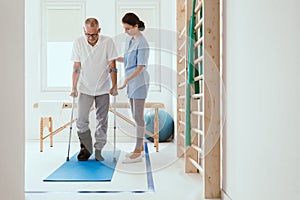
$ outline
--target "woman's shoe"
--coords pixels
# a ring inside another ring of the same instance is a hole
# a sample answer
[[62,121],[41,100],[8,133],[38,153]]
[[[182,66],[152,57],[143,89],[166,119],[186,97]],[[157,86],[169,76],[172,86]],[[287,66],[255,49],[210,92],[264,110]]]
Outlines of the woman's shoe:
[[[134,155],[134,152],[130,152],[130,153],[125,154],[126,159],[127,158],[131,156],[133,153]],[[145,152],[143,150],[141,153],[142,157],[146,156],[145,155]]]
[[132,158],[128,157],[123,160],[122,163],[126,164],[133,163],[142,162],[142,155],[140,155],[134,158]]

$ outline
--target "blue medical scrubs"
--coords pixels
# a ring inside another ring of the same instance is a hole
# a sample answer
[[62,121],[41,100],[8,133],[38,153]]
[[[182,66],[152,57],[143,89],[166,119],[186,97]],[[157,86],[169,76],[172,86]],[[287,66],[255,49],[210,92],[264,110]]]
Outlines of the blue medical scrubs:
[[145,67],[143,71],[137,76],[133,79],[128,82],[127,87],[127,92],[128,98],[137,99],[146,99],[148,93],[149,87],[149,74],[147,70],[148,61],[149,57],[149,45],[147,41],[143,35],[141,35],[132,40],[132,37],[127,37],[125,46],[124,61],[125,73],[125,77],[127,78],[136,70],[137,66],[141,66],[140,65]]

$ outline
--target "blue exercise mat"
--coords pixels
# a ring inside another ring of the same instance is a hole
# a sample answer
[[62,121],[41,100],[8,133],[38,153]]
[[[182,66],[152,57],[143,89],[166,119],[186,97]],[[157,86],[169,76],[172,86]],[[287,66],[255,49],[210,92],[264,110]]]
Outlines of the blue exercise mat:
[[[68,161],[67,161],[57,169],[53,173],[43,180],[45,182],[98,182],[111,181],[117,162],[113,162],[113,151],[105,151],[101,153],[105,159],[104,161],[95,161],[94,154],[90,157],[88,161],[77,161],[77,153]],[[121,151],[116,151],[116,159],[118,160]]]

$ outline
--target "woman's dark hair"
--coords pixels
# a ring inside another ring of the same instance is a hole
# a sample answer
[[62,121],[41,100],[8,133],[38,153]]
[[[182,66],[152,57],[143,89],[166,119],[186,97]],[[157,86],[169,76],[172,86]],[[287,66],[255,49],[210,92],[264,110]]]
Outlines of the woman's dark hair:
[[136,14],[132,13],[126,13],[122,19],[122,22],[128,24],[132,26],[136,26],[134,25],[138,24],[138,29],[141,31],[143,31],[145,28],[144,22],[140,20]]

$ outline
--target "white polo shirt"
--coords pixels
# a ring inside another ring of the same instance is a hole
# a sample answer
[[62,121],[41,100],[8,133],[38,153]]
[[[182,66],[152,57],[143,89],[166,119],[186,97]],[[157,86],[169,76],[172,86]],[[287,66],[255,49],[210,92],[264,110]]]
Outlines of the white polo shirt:
[[71,61],[77,62],[81,62],[81,68],[80,75],[78,83],[78,88],[79,92],[92,96],[96,96],[109,93],[110,87],[110,83],[109,66],[110,62],[118,57],[114,42],[110,37],[106,36],[100,35],[97,43],[93,46],[90,45],[85,37],[83,36],[75,40],[73,46]]

